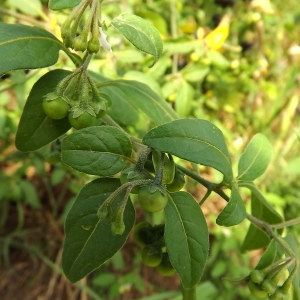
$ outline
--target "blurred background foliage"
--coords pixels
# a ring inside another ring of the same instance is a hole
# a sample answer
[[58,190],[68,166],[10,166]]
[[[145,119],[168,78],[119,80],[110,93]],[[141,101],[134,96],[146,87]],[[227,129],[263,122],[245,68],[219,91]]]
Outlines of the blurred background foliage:
[[[114,52],[108,54],[101,52],[95,56],[90,66],[95,75],[115,79],[121,78],[144,82],[165,99],[181,117],[203,118],[211,121],[223,131],[235,166],[247,143],[255,133],[260,132],[267,136],[274,148],[273,161],[266,174],[260,178],[258,183],[267,199],[287,220],[298,216],[300,205],[300,163],[299,150],[300,128],[299,118],[300,112],[300,6],[298,0],[121,0],[104,0],[102,7],[102,20],[109,24],[112,19],[123,12],[134,13],[152,22],[160,32],[164,42],[164,54],[157,64],[151,69],[152,58],[138,51],[110,27],[106,33]],[[2,299],[77,299],[128,299],[153,300],[166,299],[179,300],[180,281],[175,275],[170,278],[164,278],[141,264],[141,252],[130,236],[124,248],[98,270],[75,286],[71,285],[62,275],[60,260],[63,238],[63,222],[69,207],[80,189],[91,177],[70,169],[60,163],[60,140],[33,153],[21,153],[14,147],[14,138],[23,106],[34,82],[48,70],[17,71],[4,75],[0,80],[0,290]],[[211,247],[209,260],[198,291],[201,298],[207,300],[252,299],[245,284],[227,280],[244,278],[255,265],[263,250],[242,254],[240,249],[249,223],[245,221],[232,229],[215,226],[215,217],[225,204],[220,198],[213,195],[203,208],[210,229]],[[70,10],[55,12],[47,9],[47,0],[2,0],[0,6],[0,22],[40,26],[60,38],[60,27]],[[124,115],[111,110],[110,115],[132,134],[142,136],[147,130],[146,116],[141,114]],[[155,224],[163,222],[163,214],[145,215],[137,206],[137,221],[147,220]],[[188,180],[185,188],[199,200],[203,197],[205,190]],[[201,176],[213,181],[221,180],[220,174],[208,168],[200,167]],[[65,54],[61,53],[59,62],[48,69],[73,67]],[[247,208],[251,206],[246,192],[244,197]],[[296,226],[290,230],[299,236],[300,229]]]

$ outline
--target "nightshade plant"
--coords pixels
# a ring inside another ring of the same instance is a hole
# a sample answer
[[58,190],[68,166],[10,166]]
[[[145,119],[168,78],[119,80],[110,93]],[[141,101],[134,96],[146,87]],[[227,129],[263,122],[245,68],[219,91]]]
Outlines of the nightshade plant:
[[[98,0],[49,0],[49,8],[53,10],[73,9],[61,28],[62,42],[44,29],[17,24],[0,23],[0,75],[13,70],[43,68],[54,65],[57,61],[60,50],[64,51],[74,64],[74,70],[54,69],[42,76],[34,85],[27,100],[19,125],[16,137],[16,147],[23,152],[34,151],[63,136],[61,159],[64,164],[83,173],[98,176],[82,188],[68,214],[65,225],[66,235],[62,258],[62,264],[65,275],[71,282],[75,283],[99,267],[123,246],[135,223],[135,211],[129,194],[137,194],[139,204],[146,211],[152,213],[164,209],[165,223],[154,226],[144,221],[134,227],[134,239],[142,248],[142,257],[145,264],[155,268],[163,275],[170,276],[176,272],[181,279],[183,300],[196,300],[196,287],[201,278],[209,252],[209,239],[208,230],[201,206],[214,191],[228,203],[215,220],[219,226],[235,226],[247,218],[251,223],[243,244],[243,251],[267,247],[258,264],[250,274],[241,280],[248,283],[251,293],[258,298],[281,299],[290,299],[289,292],[292,288],[295,299],[300,299],[298,260],[299,251],[296,240],[292,235],[281,236],[283,228],[299,223],[298,219],[285,222],[268,202],[253,181],[265,172],[271,159],[272,147],[266,137],[258,133],[251,140],[238,162],[238,176],[234,175],[231,159],[221,130],[209,121],[201,119],[183,119],[158,95],[146,85],[135,81],[121,80],[108,80],[88,71],[89,64],[94,54],[102,50],[111,51],[104,32],[110,25],[139,50],[153,56],[152,66],[158,61],[163,52],[163,43],[159,33],[151,23],[135,15],[124,13],[113,19],[109,25],[101,20],[99,14],[102,2]],[[129,115],[143,113],[150,119],[149,130],[141,140],[125,131],[119,121],[120,114]],[[222,183],[214,183],[206,180],[193,171],[175,163],[174,157],[199,165],[212,167],[223,174]],[[182,191],[186,175],[208,189],[205,196],[198,204],[188,192]],[[251,214],[247,213],[240,191],[243,187],[251,191]],[[82,20],[84,13],[87,17],[82,27]]]

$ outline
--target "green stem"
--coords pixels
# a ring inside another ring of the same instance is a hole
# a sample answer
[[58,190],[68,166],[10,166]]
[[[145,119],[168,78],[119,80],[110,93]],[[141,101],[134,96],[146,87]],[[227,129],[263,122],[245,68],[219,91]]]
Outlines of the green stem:
[[151,152],[151,148],[147,148],[145,149],[141,152],[137,162],[136,165],[136,170],[141,171],[145,170],[144,169],[144,166],[147,160],[148,156]]
[[276,229],[280,229],[295,225],[299,224],[300,222],[300,217],[296,218],[291,220],[276,224],[271,224],[272,228]]
[[132,182],[128,182],[122,185],[111,194],[102,204],[99,208],[97,212],[97,215],[100,220],[103,219],[105,219],[108,215],[108,210],[109,206],[113,203],[114,200],[120,192],[121,193],[124,189],[128,189],[130,193],[130,191],[136,186],[141,185],[146,185],[151,183],[153,181],[150,179],[144,179],[140,180],[137,180]]
[[182,296],[183,296],[182,300],[197,300],[196,289],[196,287],[190,288],[192,289],[186,289],[182,284],[181,286]]
[[201,184],[208,189],[206,194],[199,204],[201,206],[205,201],[208,197],[212,191],[216,193],[220,196],[226,201],[229,202],[229,198],[222,189],[223,183],[216,184],[209,181],[201,177],[192,171],[188,169],[177,164],[176,163],[176,167],[182,171],[185,174]]
[[[177,17],[176,2],[177,1],[173,0],[170,2],[171,20],[171,31],[172,37],[173,39],[177,38],[177,29],[178,31],[177,24],[178,24]],[[178,53],[173,53],[172,66],[172,74],[174,74],[178,72]]]
[[264,231],[271,237],[275,239],[276,241],[288,255],[294,258],[295,256],[293,252],[290,248],[288,244],[275,232],[273,230],[271,225],[263,221],[258,219],[251,215],[247,213],[246,216],[247,219],[259,228]]
[[180,170],[185,174],[201,184],[205,187],[210,190],[212,190],[212,188],[215,184],[212,183],[201,177],[192,171],[188,169],[177,164],[176,163],[176,167]]

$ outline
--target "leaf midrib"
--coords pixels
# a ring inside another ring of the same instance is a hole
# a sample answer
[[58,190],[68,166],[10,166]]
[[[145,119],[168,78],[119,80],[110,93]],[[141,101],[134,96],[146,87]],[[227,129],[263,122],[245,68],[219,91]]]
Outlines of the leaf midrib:
[[169,200],[170,198],[173,205],[174,206],[180,222],[182,226],[185,238],[188,251],[190,260],[190,266],[191,278],[192,276],[192,270],[191,257],[189,245],[187,238],[186,230],[185,229],[183,220],[180,215],[180,213],[176,205],[175,206],[175,202],[171,196],[169,196]]
[[260,153],[262,149],[262,143],[260,143],[259,150],[257,152],[256,157],[255,155],[252,161],[249,165],[244,171],[244,172],[237,177],[237,179],[241,178],[244,174],[246,174],[249,169],[254,165],[256,159]]
[[174,136],[170,137],[169,136],[165,137],[156,137],[152,139],[164,139],[168,138],[171,139],[175,138],[180,139],[186,139],[202,143],[212,147],[213,148],[222,154],[225,158],[230,167],[231,165],[231,164],[228,158],[221,149],[218,148],[208,142],[207,142],[203,140],[193,138],[184,136]]

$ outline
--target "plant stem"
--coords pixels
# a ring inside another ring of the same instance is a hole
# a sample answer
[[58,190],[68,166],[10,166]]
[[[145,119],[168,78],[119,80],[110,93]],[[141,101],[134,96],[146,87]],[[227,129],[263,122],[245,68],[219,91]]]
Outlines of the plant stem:
[[190,288],[192,289],[186,289],[181,283],[181,288],[183,299],[181,300],[197,300],[196,289],[196,287]]
[[222,183],[218,184],[213,183],[203,178],[192,171],[188,169],[177,164],[176,163],[176,167],[182,171],[185,174],[201,184],[208,189],[206,194],[199,204],[202,205],[210,194],[213,191],[223,198],[225,201],[229,202],[229,198],[224,192],[222,189],[223,184]]
[[275,239],[276,241],[288,255],[294,258],[295,258],[295,255],[286,242],[275,232],[273,230],[271,225],[261,220],[260,220],[253,216],[247,213],[246,216],[247,219],[259,228],[265,232],[271,237]]
[[280,229],[291,226],[296,225],[300,223],[300,217],[287,221],[276,224],[271,224],[272,228],[276,229]]
[[[177,17],[176,2],[177,1],[173,0],[170,2],[171,20],[171,31],[172,37],[173,39],[177,38],[177,23],[178,25]],[[174,74],[178,72],[178,53],[173,53],[172,66],[172,74]]]

